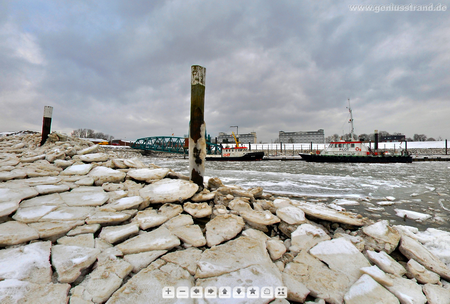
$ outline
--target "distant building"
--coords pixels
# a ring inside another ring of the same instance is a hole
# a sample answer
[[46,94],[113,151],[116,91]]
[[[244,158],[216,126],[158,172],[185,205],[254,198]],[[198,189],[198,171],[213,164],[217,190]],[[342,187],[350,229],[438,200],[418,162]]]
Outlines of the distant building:
[[279,131],[279,142],[284,143],[324,143],[325,138],[324,135],[324,130],[322,129],[317,130],[319,131],[307,131],[289,132]]
[[[257,143],[257,139],[256,132],[250,132],[252,133],[244,134],[237,134],[236,136],[238,139],[240,143],[244,144],[253,143],[251,144]],[[223,132],[219,132],[218,141],[218,143],[235,143],[235,141],[232,134],[227,134]]]
[[131,146],[131,142],[129,141],[124,141],[120,139],[116,139],[112,140],[110,144],[112,145],[119,146]]
[[406,139],[405,135],[389,135],[385,136],[381,136],[380,139],[381,142],[395,142],[406,141]]

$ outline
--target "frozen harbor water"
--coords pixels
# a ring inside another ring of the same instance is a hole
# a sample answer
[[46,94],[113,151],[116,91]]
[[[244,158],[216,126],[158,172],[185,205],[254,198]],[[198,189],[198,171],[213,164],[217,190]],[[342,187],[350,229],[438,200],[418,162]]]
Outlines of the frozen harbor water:
[[[206,172],[207,177],[218,177],[227,184],[234,184],[247,188],[261,186],[268,192],[283,194],[308,200],[318,200],[337,208],[344,208],[348,211],[353,211],[373,219],[389,219],[392,224],[410,225],[423,229],[431,227],[450,231],[450,224],[447,219],[450,208],[450,165],[446,162],[417,162],[410,164],[343,164],[311,163],[300,161],[263,161],[261,162],[213,162],[207,163]],[[187,175],[187,160],[183,159],[149,158],[148,161]],[[406,214],[395,210],[404,210],[417,212],[420,214]]]

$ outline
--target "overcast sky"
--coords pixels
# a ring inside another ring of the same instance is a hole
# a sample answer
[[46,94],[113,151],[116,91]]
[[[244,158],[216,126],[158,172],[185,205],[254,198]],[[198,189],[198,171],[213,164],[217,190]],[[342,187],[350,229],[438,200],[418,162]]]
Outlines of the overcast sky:
[[234,0],[215,1],[211,0],[137,1],[133,0],[15,1],[0,0],[0,131],[41,130],[43,110],[46,105],[54,107],[52,130],[67,133],[79,128],[88,128],[127,140],[159,135],[183,136],[188,132],[190,101],[190,72],[192,64],[206,67],[205,119],[208,133],[215,137],[220,132],[232,133],[237,125],[240,133],[257,132],[258,141],[269,142],[277,139],[279,131],[303,131],[325,129],[325,136],[349,132],[347,98],[351,99],[356,133],[372,133],[374,129],[399,132],[411,137],[416,133],[450,140],[450,1],[435,2],[449,6],[445,12],[354,12],[349,9],[350,4],[429,4],[433,2],[364,1]]

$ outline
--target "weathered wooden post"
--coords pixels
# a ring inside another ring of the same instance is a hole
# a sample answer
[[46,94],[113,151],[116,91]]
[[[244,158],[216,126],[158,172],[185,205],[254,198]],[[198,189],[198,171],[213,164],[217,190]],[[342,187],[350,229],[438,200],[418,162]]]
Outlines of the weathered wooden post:
[[53,108],[54,107],[49,106],[45,106],[44,109],[43,122],[42,131],[42,135],[40,145],[41,146],[45,143],[51,131],[52,114]]
[[203,189],[203,178],[205,170],[206,148],[206,138],[205,140],[206,126],[204,120],[204,108],[205,86],[205,80],[206,68],[196,65],[191,66],[191,103],[190,118],[189,141],[189,162],[190,180],[199,186],[200,191]]

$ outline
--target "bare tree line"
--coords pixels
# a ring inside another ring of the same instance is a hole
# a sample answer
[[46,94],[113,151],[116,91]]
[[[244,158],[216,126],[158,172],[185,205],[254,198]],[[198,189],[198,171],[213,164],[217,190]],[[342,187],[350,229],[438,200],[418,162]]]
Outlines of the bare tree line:
[[[443,139],[439,136],[438,138],[428,137],[424,134],[414,134],[412,138],[410,137],[406,137],[406,141],[442,141]],[[327,142],[343,140],[352,140],[351,138],[351,134],[349,133],[342,136],[341,136],[337,134],[332,135],[325,138]],[[374,141],[375,139],[375,133],[367,134],[363,133],[358,135],[354,134],[354,136],[353,140],[363,139],[367,141]],[[379,134],[380,138],[384,136],[395,135],[403,135],[403,134],[396,132],[390,133],[386,131],[381,131],[377,134]]]
[[109,141],[109,142],[113,140],[115,138],[114,137],[104,133],[100,132],[95,132],[95,130],[89,129],[81,129],[81,128],[72,131],[71,136],[80,138],[84,138],[103,139]]

